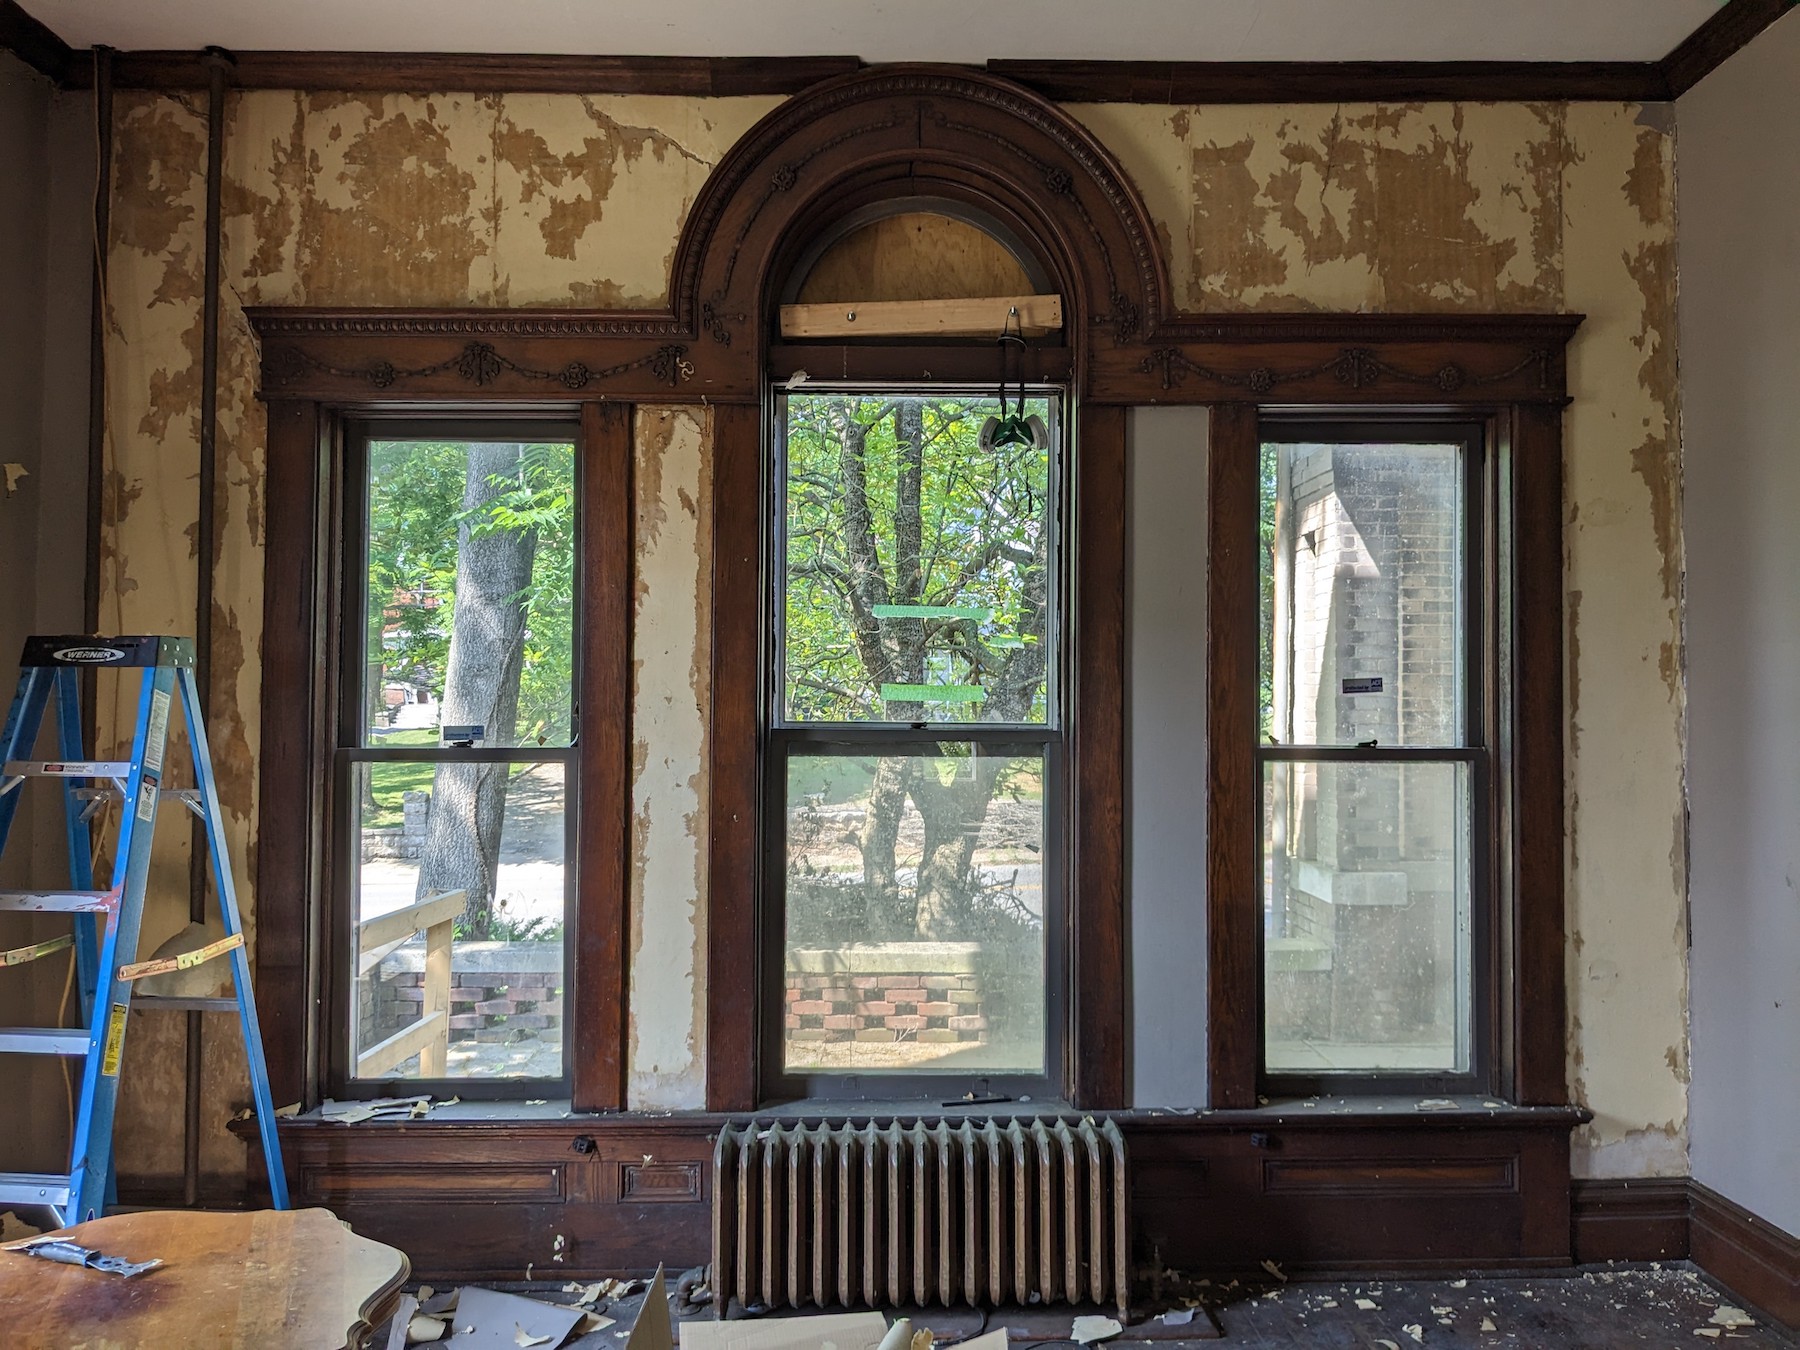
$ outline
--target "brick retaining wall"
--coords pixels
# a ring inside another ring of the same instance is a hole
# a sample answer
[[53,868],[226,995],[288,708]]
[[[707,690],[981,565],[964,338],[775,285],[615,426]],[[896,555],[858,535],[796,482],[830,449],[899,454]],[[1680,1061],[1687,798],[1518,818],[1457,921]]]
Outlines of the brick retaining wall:
[[889,1043],[903,1038],[923,1043],[984,1043],[989,1039],[991,999],[974,967],[975,943],[893,943],[791,952],[786,979],[784,1024],[789,1041]]
[[[453,946],[450,1021],[450,1042],[496,1043],[535,1038],[554,1040],[562,1025],[564,979],[561,967],[562,948],[559,943],[466,942]],[[423,1001],[423,939],[396,950],[359,984],[359,1051],[371,1047],[416,1019]]]

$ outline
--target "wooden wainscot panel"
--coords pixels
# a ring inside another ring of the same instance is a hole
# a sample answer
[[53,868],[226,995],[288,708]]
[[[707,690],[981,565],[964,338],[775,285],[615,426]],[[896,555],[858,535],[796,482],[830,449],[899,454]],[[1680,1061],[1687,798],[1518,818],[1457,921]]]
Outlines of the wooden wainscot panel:
[[705,1165],[698,1161],[681,1163],[656,1162],[647,1157],[642,1162],[623,1162],[618,1165],[617,1182],[617,1197],[620,1202],[631,1203],[663,1204],[706,1200]]
[[1131,1131],[1133,1206],[1141,1257],[1186,1270],[1253,1270],[1266,1259],[1291,1272],[1439,1270],[1457,1266],[1558,1266],[1569,1262],[1567,1126],[1520,1128],[1446,1128],[1389,1121],[1308,1129],[1283,1122],[1254,1128]]
[[283,1122],[283,1143],[299,1204],[327,1204],[359,1233],[406,1251],[419,1278],[427,1280],[587,1277],[703,1264],[710,1252],[709,1170],[714,1126],[704,1120],[645,1123],[601,1116],[574,1116],[548,1120],[431,1122],[404,1126],[326,1125],[313,1121]]
[[495,1203],[530,1201],[561,1203],[566,1197],[566,1168],[561,1165],[511,1166],[501,1165],[448,1167],[432,1163],[359,1165],[342,1163],[334,1165],[305,1164],[301,1169],[299,1190],[307,1199],[329,1206],[377,1202],[398,1203],[472,1201]]
[[1517,1157],[1512,1155],[1460,1160],[1436,1158],[1340,1159],[1265,1158],[1262,1166],[1263,1192],[1335,1196],[1355,1194],[1402,1195],[1432,1195],[1486,1193],[1513,1194],[1518,1190]]

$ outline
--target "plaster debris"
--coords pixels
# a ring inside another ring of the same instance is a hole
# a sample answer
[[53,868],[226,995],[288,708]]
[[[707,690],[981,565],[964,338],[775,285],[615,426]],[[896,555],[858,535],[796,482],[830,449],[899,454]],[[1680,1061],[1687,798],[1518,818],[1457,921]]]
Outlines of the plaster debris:
[[1124,1328],[1118,1321],[1110,1317],[1095,1315],[1088,1315],[1074,1318],[1071,1335],[1076,1344],[1087,1345],[1107,1340],[1120,1334]]
[[1731,1305],[1721,1305],[1712,1315],[1709,1322],[1728,1329],[1757,1326],[1757,1322],[1742,1309]]
[[1376,1302],[1370,1299],[1358,1297],[1355,1301],[1355,1306],[1360,1310],[1376,1310],[1380,1307]]

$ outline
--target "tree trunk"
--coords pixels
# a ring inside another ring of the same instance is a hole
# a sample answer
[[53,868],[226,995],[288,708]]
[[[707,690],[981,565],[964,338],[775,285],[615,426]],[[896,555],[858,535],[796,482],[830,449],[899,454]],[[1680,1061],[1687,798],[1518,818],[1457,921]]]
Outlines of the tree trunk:
[[901,899],[896,874],[896,854],[898,831],[912,776],[911,763],[906,757],[885,755],[878,758],[863,829],[857,841],[862,854],[865,894],[865,910],[869,939],[881,941],[902,939],[910,934],[910,915]]
[[965,936],[965,926],[979,882],[972,869],[973,856],[1004,761],[999,756],[977,755],[967,777],[960,770],[949,786],[942,783],[931,768],[915,775],[911,793],[925,823],[914,913],[914,935],[921,940],[954,940]]
[[[465,518],[459,525],[454,609],[441,714],[443,725],[480,724],[487,746],[514,744],[527,608],[523,595],[529,585],[535,554],[536,532],[528,530],[473,534],[471,525],[492,502],[517,486],[521,444],[471,442],[463,505]],[[471,936],[481,940],[491,932],[508,773],[506,764],[439,764],[416,891],[417,897],[460,889],[467,891],[466,924]]]

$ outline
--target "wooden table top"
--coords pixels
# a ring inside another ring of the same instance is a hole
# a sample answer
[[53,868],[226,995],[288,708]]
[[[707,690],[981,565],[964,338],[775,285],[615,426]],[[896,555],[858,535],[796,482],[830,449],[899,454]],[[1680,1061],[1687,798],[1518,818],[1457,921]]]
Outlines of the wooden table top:
[[327,1209],[241,1212],[150,1211],[105,1217],[47,1234],[136,1262],[160,1257],[163,1266],[131,1278],[0,1250],[0,1343],[24,1350],[235,1350],[240,1347],[275,1350],[332,1350],[361,1346],[374,1325],[384,1318],[411,1270],[403,1252],[354,1235]]

